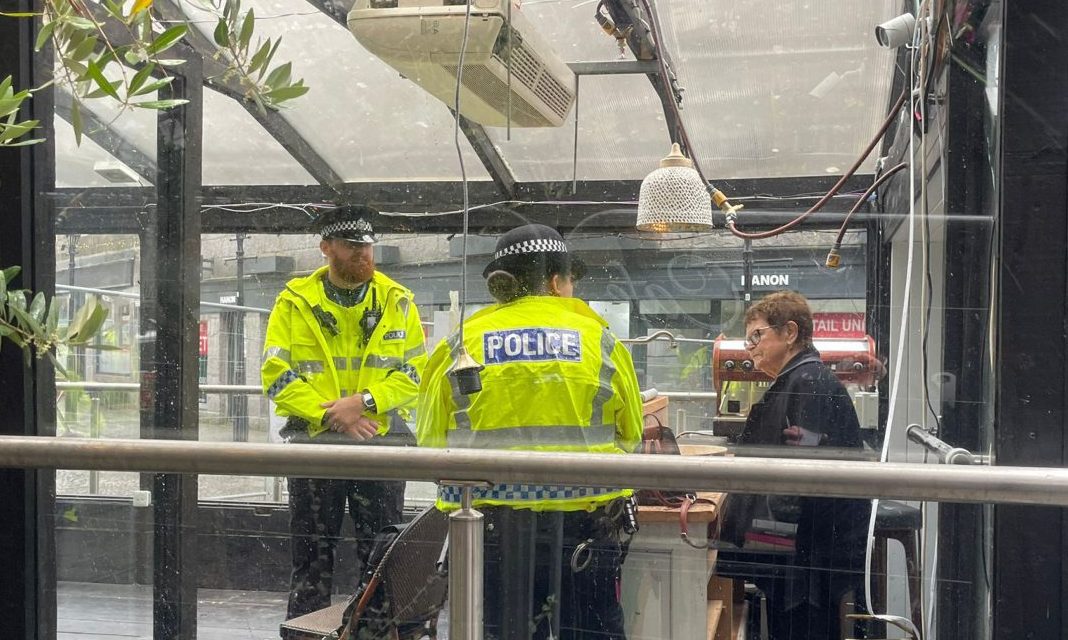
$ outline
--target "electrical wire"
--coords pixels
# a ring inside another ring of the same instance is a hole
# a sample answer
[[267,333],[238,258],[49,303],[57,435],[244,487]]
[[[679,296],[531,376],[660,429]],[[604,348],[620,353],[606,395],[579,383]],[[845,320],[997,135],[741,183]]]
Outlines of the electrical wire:
[[[464,324],[467,300],[467,275],[468,253],[467,241],[469,233],[470,208],[468,183],[460,138],[460,105],[464,60],[468,43],[471,12],[471,0],[465,1],[465,17],[463,34],[457,68],[454,102],[454,142],[460,167],[461,175],[463,202],[463,224],[461,244],[461,284],[458,341],[459,348],[462,352],[464,345]],[[511,29],[510,23],[506,28]]]
[[[914,254],[915,226],[915,170],[909,170],[909,205],[907,250],[905,275],[902,297],[897,349],[890,389],[889,406],[885,432],[880,454],[880,462],[887,462],[889,455],[889,448],[892,436],[904,356],[904,348],[909,318]],[[865,607],[870,615],[876,615],[872,598],[872,564],[876,518],[880,499],[872,499],[865,550],[864,585]],[[909,139],[908,148],[910,160],[915,158],[915,137],[912,130],[912,115],[915,111],[915,93],[911,90],[915,83],[915,46],[916,34],[914,34],[914,46],[910,48],[910,69],[907,88],[897,102],[903,105],[903,98],[907,96],[910,103],[909,116],[906,121],[909,127]]]
[[728,230],[734,235],[741,238],[752,240],[765,239],[779,235],[798,225],[811,215],[824,207],[830,200],[856,172],[885,134],[891,124],[898,114],[910,92],[907,90],[902,92],[891,108],[886,118],[875,135],[850,168],[823,197],[810,208],[793,220],[777,228],[762,232],[744,232],[737,229],[734,220],[729,217],[727,223]]
[[833,245],[827,257],[826,265],[830,268],[837,268],[837,260],[833,258],[837,256],[843,242],[849,222],[852,217],[876,190],[891,177],[898,172],[908,167],[908,162],[902,162],[883,173],[856,201],[854,205],[848,212],[840,227]]

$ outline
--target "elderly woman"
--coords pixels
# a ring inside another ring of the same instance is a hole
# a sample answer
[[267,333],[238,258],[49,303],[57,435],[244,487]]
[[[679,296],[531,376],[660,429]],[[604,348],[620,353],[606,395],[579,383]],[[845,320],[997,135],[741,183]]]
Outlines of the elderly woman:
[[[782,291],[767,295],[746,312],[746,348],[756,368],[774,379],[761,401],[753,406],[739,440],[744,444],[861,447],[859,423],[849,393],[822,360],[812,344],[813,322],[807,300],[796,292]],[[840,638],[841,597],[859,585],[863,569],[865,535],[870,507],[869,501],[821,498],[779,499],[768,498],[771,505],[793,504],[797,520],[796,554],[786,580],[757,581],[769,598],[773,638]],[[728,516],[742,529],[747,528],[761,499],[738,500],[739,511]],[[779,515],[772,506],[772,517]]]

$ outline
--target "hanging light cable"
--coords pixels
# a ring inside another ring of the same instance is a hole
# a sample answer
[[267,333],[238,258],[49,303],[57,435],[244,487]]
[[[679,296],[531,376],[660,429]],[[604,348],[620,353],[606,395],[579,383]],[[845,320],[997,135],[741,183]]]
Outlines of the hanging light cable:
[[458,390],[465,396],[482,390],[480,371],[485,367],[474,359],[466,349],[464,339],[464,322],[466,314],[467,292],[467,263],[468,255],[467,246],[470,212],[468,184],[460,139],[460,99],[465,55],[468,41],[471,12],[470,0],[466,5],[464,28],[457,68],[454,104],[454,141],[461,171],[463,202],[463,225],[461,243],[461,281],[460,312],[457,350],[453,364],[447,373],[456,380]]
[[[648,27],[654,43],[665,99],[670,106],[675,125],[671,133],[673,145],[671,154],[661,161],[661,166],[642,181],[641,194],[648,194],[644,209],[639,198],[638,230],[662,232],[706,231],[713,227],[711,208],[713,204],[725,212],[730,220],[742,206],[731,204],[725,195],[709,182],[702,170],[684,123],[666,60],[666,48],[657,16],[649,0],[641,0],[642,6],[649,17]],[[703,190],[705,202],[699,206],[693,198],[696,188]],[[690,154],[689,158],[683,155],[683,149]],[[666,173],[664,169],[677,169]]]

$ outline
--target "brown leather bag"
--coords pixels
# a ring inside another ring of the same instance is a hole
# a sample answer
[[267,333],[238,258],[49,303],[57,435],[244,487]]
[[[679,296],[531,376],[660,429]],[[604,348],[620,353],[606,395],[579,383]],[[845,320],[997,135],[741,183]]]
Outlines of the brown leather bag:
[[[635,497],[639,506],[652,506],[665,507],[679,510],[680,526],[680,537],[687,544],[696,548],[705,548],[709,545],[693,543],[688,537],[688,511],[696,503],[715,504],[712,500],[697,497],[696,492],[649,489],[640,489],[635,492]],[[682,455],[679,446],[672,430],[662,424],[656,415],[648,414],[644,418],[652,418],[658,424],[643,429],[641,454]]]

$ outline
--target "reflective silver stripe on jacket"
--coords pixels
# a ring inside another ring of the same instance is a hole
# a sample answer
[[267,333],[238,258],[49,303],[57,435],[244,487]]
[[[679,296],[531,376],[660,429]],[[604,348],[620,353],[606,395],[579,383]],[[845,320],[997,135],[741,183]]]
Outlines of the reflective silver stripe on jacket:
[[366,362],[368,366],[385,369],[395,369],[400,367],[404,362],[400,357],[394,357],[380,356],[372,354],[368,354],[366,357]]
[[346,369],[348,364],[349,358],[341,357],[333,357],[333,361],[335,368],[340,371]]
[[278,358],[287,362],[287,364],[290,360],[290,351],[281,347],[273,346],[265,349],[264,354],[264,359]]
[[604,424],[604,406],[613,394],[612,379],[616,371],[616,367],[611,357],[615,344],[615,338],[606,327],[602,332],[601,339],[601,364],[598,376],[599,380],[599,388],[593,400],[590,424]]
[[425,354],[426,350],[424,345],[420,345],[420,346],[410,349],[405,352],[404,357],[405,361],[408,361],[414,358]]
[[325,365],[323,361],[313,360],[303,360],[295,363],[295,369],[301,373],[322,373],[325,369]]
[[615,442],[615,425],[599,425],[590,427],[568,426],[517,426],[474,431],[470,430],[451,430],[446,435],[447,446],[462,448],[500,448],[542,446],[564,446],[587,447],[609,445]]

